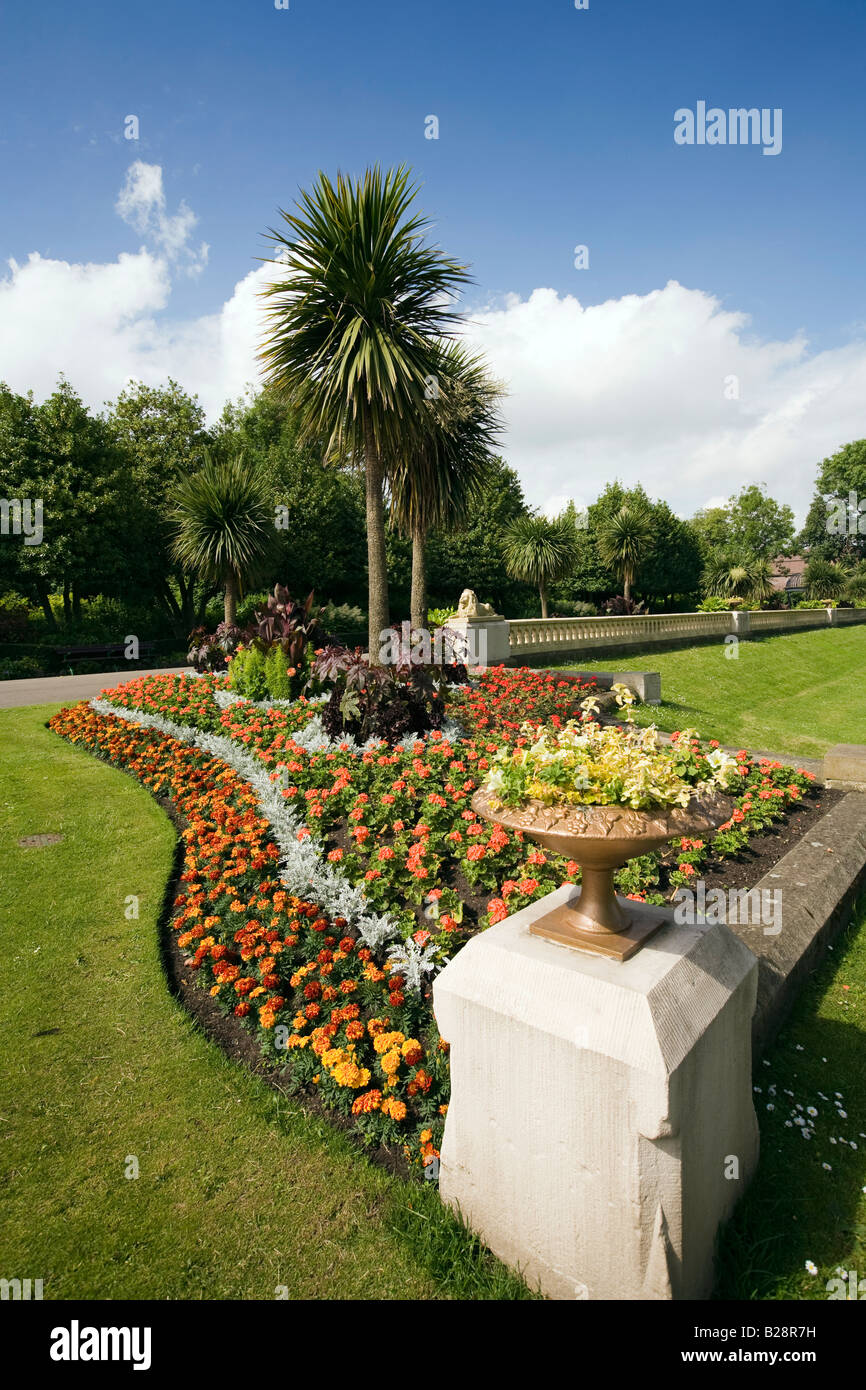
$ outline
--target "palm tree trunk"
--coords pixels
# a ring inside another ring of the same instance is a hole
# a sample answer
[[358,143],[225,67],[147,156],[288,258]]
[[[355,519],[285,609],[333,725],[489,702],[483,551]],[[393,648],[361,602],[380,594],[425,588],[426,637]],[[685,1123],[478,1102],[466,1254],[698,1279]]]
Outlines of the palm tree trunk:
[[366,518],[368,561],[368,658],[371,665],[379,665],[380,634],[387,629],[390,620],[386,555],[385,546],[383,493],[384,471],[382,459],[369,421],[365,427],[365,456]]
[[631,574],[629,570],[624,571],[624,591],[623,596],[626,602],[630,601],[631,593]]
[[226,625],[236,625],[238,591],[237,578],[233,572],[229,570],[225,580],[224,611],[224,620]]
[[427,624],[426,561],[426,535],[423,527],[417,526],[413,532],[412,570],[410,616],[412,629],[425,629]]
[[539,585],[539,590],[541,605],[541,615],[542,619],[547,619],[548,615],[548,608],[546,587],[543,583]]

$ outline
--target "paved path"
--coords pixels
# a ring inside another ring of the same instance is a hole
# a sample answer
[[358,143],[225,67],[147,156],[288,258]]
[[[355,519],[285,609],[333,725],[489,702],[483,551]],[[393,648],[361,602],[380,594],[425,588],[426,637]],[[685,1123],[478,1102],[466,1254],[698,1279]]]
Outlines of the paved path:
[[139,676],[173,674],[179,674],[192,668],[182,667],[130,672],[118,671],[103,673],[20,679],[0,681],[0,708],[7,708],[59,702],[72,703],[97,696],[102,689],[115,687]]

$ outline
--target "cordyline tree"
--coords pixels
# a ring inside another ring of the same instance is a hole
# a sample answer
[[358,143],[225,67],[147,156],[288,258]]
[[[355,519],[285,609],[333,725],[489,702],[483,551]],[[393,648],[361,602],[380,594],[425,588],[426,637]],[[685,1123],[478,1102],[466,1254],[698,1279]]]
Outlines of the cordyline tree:
[[576,530],[572,518],[567,514],[551,520],[543,515],[528,514],[515,519],[507,529],[503,538],[503,554],[506,570],[513,578],[536,585],[539,591],[542,619],[548,617],[548,589],[551,584],[566,577],[575,565],[577,557]]
[[648,509],[631,501],[623,506],[600,524],[598,534],[598,548],[602,561],[614,571],[623,584],[623,597],[628,603],[638,571],[648,556],[653,546],[652,527]]
[[404,166],[383,175],[377,165],[356,182],[339,173],[334,184],[322,172],[309,192],[302,192],[295,214],[280,210],[283,226],[268,233],[277,254],[268,262],[280,266],[280,277],[264,289],[269,327],[260,355],[268,382],[289,395],[300,406],[305,433],[326,435],[328,455],[363,460],[365,472],[369,605],[369,659],[378,659],[379,635],[390,622],[384,528],[385,461],[407,456],[423,430],[430,386],[440,360],[439,341],[458,317],[448,306],[457,290],[469,281],[465,268],[422,241],[429,220],[411,210],[416,191]]
[[176,528],[171,553],[183,567],[210,584],[224,586],[224,622],[235,626],[238,598],[249,581],[258,577],[273,549],[274,533],[274,515],[266,482],[260,470],[237,456],[222,462],[208,457],[199,471],[176,487],[171,518]]
[[461,345],[450,343],[443,347],[435,376],[436,387],[427,403],[425,432],[410,452],[390,464],[391,518],[401,532],[412,539],[411,627],[425,628],[427,620],[426,540],[430,531],[440,528],[462,529],[489,473],[494,443],[501,427],[497,407],[502,388],[490,378],[482,358],[470,355]]

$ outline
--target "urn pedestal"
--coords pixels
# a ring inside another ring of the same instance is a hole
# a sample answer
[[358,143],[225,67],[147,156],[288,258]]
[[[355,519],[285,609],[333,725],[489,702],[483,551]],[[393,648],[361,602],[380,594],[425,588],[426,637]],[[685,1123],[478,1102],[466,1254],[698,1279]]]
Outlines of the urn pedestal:
[[758,1141],[751,1087],[751,1020],[756,998],[757,960],[726,926],[677,926],[669,909],[641,951],[624,961],[566,946],[532,932],[540,917],[562,908],[580,911],[580,891],[567,886],[469,940],[434,982],[434,1009],[440,1033],[450,1043],[451,1095],[441,1152],[440,1189],[443,1200],[459,1210],[494,1253],[552,1299],[696,1299],[712,1292],[714,1236],[744,1190],[757,1161]]

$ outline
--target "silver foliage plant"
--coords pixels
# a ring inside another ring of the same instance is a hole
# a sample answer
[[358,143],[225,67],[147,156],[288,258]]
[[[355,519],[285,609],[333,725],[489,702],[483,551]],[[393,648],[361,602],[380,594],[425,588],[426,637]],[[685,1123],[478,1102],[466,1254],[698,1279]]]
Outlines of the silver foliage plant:
[[[310,837],[297,838],[305,828],[299,816],[282,797],[279,782],[275,783],[254,757],[242,750],[227,736],[202,732],[189,725],[181,725],[157,715],[112,705],[108,700],[94,698],[89,705],[98,714],[153,729],[183,743],[194,745],[210,756],[227,764],[251,787],[280,852],[279,875],[288,892],[297,897],[313,897],[330,917],[342,917],[355,927],[370,950],[379,950],[389,941],[394,942],[388,957],[396,950],[395,962],[406,971],[407,986],[420,993],[423,975],[436,968],[430,957],[432,947],[422,951],[413,940],[403,942],[401,931],[389,915],[372,912],[362,890],[331,865],[325,862]],[[295,742],[312,749],[317,746],[315,732],[307,745],[297,734]],[[325,738],[319,725],[319,736]]]

